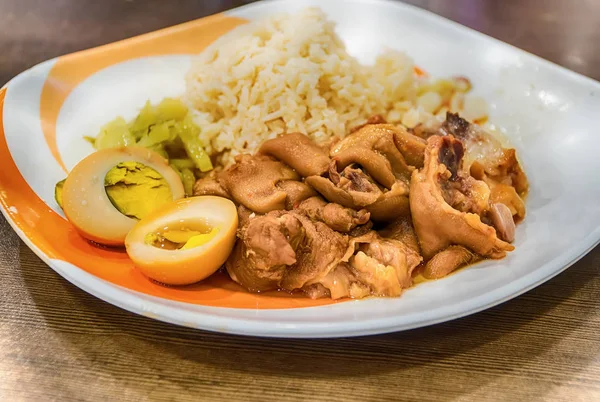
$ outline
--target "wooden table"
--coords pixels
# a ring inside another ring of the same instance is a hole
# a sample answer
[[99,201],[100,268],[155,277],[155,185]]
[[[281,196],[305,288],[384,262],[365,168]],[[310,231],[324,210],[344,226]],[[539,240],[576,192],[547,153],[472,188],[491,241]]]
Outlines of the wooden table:
[[[560,276],[512,301],[473,316],[432,327],[400,333],[354,339],[316,340],[273,340],[214,334],[165,324],[127,312],[103,302],[70,285],[39,260],[17,237],[4,220],[0,217],[0,400],[12,401],[89,400],[319,400],[495,400],[600,400],[600,247],[595,250]],[[0,5],[0,85],[19,72],[45,59],[211,14],[244,3],[244,1],[160,0],[1,0]],[[462,1],[410,0],[414,3],[594,78],[600,79],[600,2],[593,0],[466,0]]]

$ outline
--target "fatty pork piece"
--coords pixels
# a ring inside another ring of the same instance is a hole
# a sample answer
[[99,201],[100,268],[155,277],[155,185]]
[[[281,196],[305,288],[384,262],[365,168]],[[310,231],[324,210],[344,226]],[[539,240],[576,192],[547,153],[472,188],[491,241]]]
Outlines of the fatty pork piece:
[[270,155],[292,167],[300,176],[305,177],[316,175],[320,175],[326,172],[329,166],[330,160],[327,149],[317,145],[306,135],[299,133],[292,133],[288,134],[284,134],[263,143],[259,150],[259,154]]
[[232,197],[234,201],[258,213],[265,213],[273,210],[284,209],[287,195],[284,191],[274,187],[278,183],[287,180],[300,180],[298,174],[281,162],[266,156],[238,155],[235,160],[236,163],[218,175],[218,180]]
[[377,296],[394,297],[400,296],[403,290],[412,285],[412,272],[422,260],[420,255],[400,241],[393,239],[384,239],[375,232],[371,231],[363,236],[351,239],[342,263],[332,270],[317,283],[305,288],[305,292],[312,298],[328,296],[334,299],[346,297],[355,298],[361,298],[372,294]]
[[351,231],[358,226],[366,224],[370,218],[370,214],[365,208],[358,211],[344,207],[336,203],[328,203],[320,197],[317,196],[306,199],[299,204],[298,209],[307,215],[310,219],[323,222],[336,231],[346,233]]
[[301,182],[298,174],[285,164],[266,155],[238,155],[235,159],[235,164],[220,172],[198,180],[194,187],[194,195],[216,195],[229,198],[255,212],[260,213],[266,213],[273,210],[290,209],[305,199],[316,195],[315,191],[307,185]]
[[405,130],[389,124],[365,124],[333,146],[331,152],[332,159],[326,177],[314,175],[306,178],[306,183],[312,186],[328,200],[353,209],[366,208],[374,221],[388,221],[409,212],[408,185],[410,175],[414,168],[423,166],[423,154],[425,147],[425,141],[409,133]]
[[437,126],[417,127],[413,130],[418,136],[426,139],[434,135],[444,136],[451,135],[463,142],[465,150],[464,165],[468,171],[473,169],[473,164],[479,165],[476,169],[482,169],[485,174],[497,182],[513,186],[519,195],[523,196],[527,193],[529,185],[527,178],[517,158],[515,149],[504,147],[500,140],[478,125],[469,122],[458,115],[448,112],[445,121]]
[[[332,203],[328,203],[319,196],[313,196],[299,203],[293,208],[302,213],[314,221],[323,222],[335,231],[352,234],[359,233],[363,234],[370,230],[372,225],[369,219],[370,215],[368,211],[364,210],[357,211],[343,207],[338,204]],[[243,228],[248,224],[251,218],[256,217],[255,213],[242,205],[238,207],[239,228]]]
[[213,170],[209,174],[202,178],[198,179],[194,185],[193,190],[193,195],[196,196],[209,195],[213,195],[231,199],[231,196],[228,192],[219,182],[217,178],[217,171]]
[[408,185],[398,179],[392,186],[390,190],[383,188],[367,173],[360,166],[353,164],[346,167],[339,173],[335,158],[330,165],[328,178],[320,176],[310,176],[304,181],[314,188],[330,202],[339,204],[347,208],[358,210],[363,208],[370,212],[371,219],[378,221],[386,221],[401,215],[408,214],[409,210],[408,194],[409,190]]
[[232,253],[225,264],[227,270],[232,279],[250,291],[264,291],[282,288],[291,291],[316,282],[326,275],[342,261],[348,247],[347,238],[321,222],[314,222],[302,213],[295,211],[273,211],[265,215],[250,218],[248,222],[239,232],[239,238]]
[[[358,164],[378,182],[389,190],[398,178],[409,180],[414,167],[408,164],[403,154],[397,145],[396,137],[409,134],[392,125],[386,124],[370,124],[361,128],[333,146],[331,150],[330,155],[337,160],[338,168],[342,169],[354,163]],[[397,141],[404,148],[408,147],[407,141]],[[415,141],[420,142],[421,140],[415,137]],[[424,151],[424,144],[422,144],[422,151]]]
[[[463,151],[462,143],[452,136],[433,136],[428,139],[428,144],[425,154],[425,166],[413,174],[410,187],[410,204],[413,223],[418,237],[422,254],[426,260],[432,260],[435,255],[453,246],[461,246],[467,250],[486,258],[503,258],[507,251],[512,251],[514,247],[499,238],[494,228],[482,222],[479,214],[489,213],[489,189],[486,184],[469,176],[461,170]],[[447,259],[449,265],[458,260],[454,255]],[[514,225],[512,218],[506,225]]]
[[394,140],[397,147],[400,151],[408,164],[417,168],[423,167],[424,159],[424,154],[426,146],[426,140],[423,139],[408,132],[407,129],[401,126],[394,126]]
[[305,182],[314,188],[325,197],[328,201],[337,203],[345,207],[350,208],[357,209],[373,203],[384,193],[372,178],[356,165],[347,166],[342,172],[338,172],[336,159],[330,163],[329,172],[329,178],[318,176],[311,176],[305,179]]
[[313,188],[301,181],[287,180],[276,183],[276,188],[286,193],[285,210],[291,210],[297,208],[303,201],[308,199],[312,197],[318,196],[318,194]]
[[515,220],[520,221],[525,217],[525,205],[523,199],[529,188],[528,180],[517,158],[515,149],[504,147],[500,140],[477,125],[473,124],[462,118],[457,114],[447,113],[445,121],[438,128],[428,127],[416,127],[415,132],[419,135],[426,137],[433,135],[451,135],[463,142],[465,149],[464,166],[474,178],[484,181],[491,189],[490,200],[495,203],[505,204],[510,210]]
[[248,224],[250,220],[251,219],[256,216],[256,213],[255,213],[242,205],[237,206],[238,220],[238,228],[242,228]]
[[408,247],[412,249],[415,253],[420,254],[420,249],[417,236],[413,226],[412,220],[410,216],[402,216],[391,222],[379,231],[380,236],[387,238],[401,241]]
[[439,279],[445,277],[459,268],[476,262],[482,258],[475,254],[463,246],[453,245],[436,254],[427,262],[422,271],[422,275],[427,279]]
[[[438,279],[446,276],[460,267],[477,261],[480,257],[462,246],[451,246],[446,249],[436,254],[427,262],[422,271],[422,275],[428,279]],[[400,217],[378,232],[382,237],[394,239],[402,241],[405,245],[417,253],[420,253],[418,241],[412,222],[409,217]]]
[[388,222],[400,216],[405,216],[410,214],[409,195],[409,186],[401,181],[397,181],[389,191],[385,191],[375,202],[365,207],[365,208],[370,214],[372,220],[380,222]]
[[443,131],[463,141],[465,148],[465,166],[472,176],[485,182],[491,189],[490,198],[492,202],[504,204],[509,208],[516,221],[522,220],[525,215],[525,205],[523,199],[529,188],[528,180],[517,158],[515,149],[509,148],[504,148],[500,141],[477,125],[468,122],[457,115],[449,113],[442,127]]
[[523,198],[526,194],[528,190],[528,184],[527,179],[520,166],[516,158],[516,154],[514,149],[504,149],[501,157],[497,159],[495,164],[486,166],[479,161],[475,161],[471,164],[470,171],[471,175],[476,179],[484,181],[490,187],[490,201],[494,203],[505,205],[508,209],[516,222],[520,221],[525,218],[526,210]]

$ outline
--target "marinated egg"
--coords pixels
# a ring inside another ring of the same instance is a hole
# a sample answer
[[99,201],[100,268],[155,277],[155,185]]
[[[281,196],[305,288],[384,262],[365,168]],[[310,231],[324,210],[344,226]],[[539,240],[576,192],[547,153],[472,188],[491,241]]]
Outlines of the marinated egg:
[[103,149],[88,156],[76,165],[65,180],[60,197],[65,215],[83,237],[103,245],[114,246],[123,245],[126,235],[138,221],[155,209],[165,204],[184,197],[184,188],[179,176],[160,155],[142,147],[120,147]]
[[125,244],[128,255],[142,273],[150,278],[162,283],[172,285],[183,285],[195,283],[210,276],[222,266],[228,257],[235,243],[238,224],[238,215],[234,203],[225,198],[213,196],[201,196],[177,200],[156,210],[136,224],[126,237]]

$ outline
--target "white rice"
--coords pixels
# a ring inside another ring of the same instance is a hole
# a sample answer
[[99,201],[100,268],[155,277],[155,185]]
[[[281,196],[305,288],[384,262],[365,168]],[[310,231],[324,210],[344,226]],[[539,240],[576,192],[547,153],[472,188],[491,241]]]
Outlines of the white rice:
[[[209,154],[221,154],[220,163],[227,165],[236,154],[254,152],[263,141],[284,132],[303,132],[321,144],[334,136],[344,137],[348,129],[362,123],[373,114],[381,114],[389,121],[412,126],[438,115],[445,114],[444,102],[455,109],[461,109],[466,103],[463,98],[454,97],[450,103],[433,87],[428,91],[429,80],[419,77],[414,71],[413,61],[406,55],[398,51],[388,50],[376,59],[375,65],[362,65],[346,51],[344,45],[334,30],[334,24],[318,9],[310,8],[293,15],[278,15],[240,27],[213,44],[196,58],[187,76],[186,100],[192,106],[197,124],[201,127],[201,140]],[[482,102],[475,100],[476,109],[480,115]]]

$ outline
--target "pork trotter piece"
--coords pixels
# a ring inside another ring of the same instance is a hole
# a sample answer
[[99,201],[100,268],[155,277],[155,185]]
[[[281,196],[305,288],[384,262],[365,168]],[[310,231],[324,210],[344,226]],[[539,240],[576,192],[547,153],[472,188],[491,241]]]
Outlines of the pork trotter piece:
[[[461,165],[463,153],[462,143],[452,136],[433,136],[428,139],[423,170],[413,172],[410,187],[410,204],[413,224],[418,237],[422,253],[427,261],[439,252],[453,245],[460,245],[484,257],[491,258],[503,258],[507,251],[511,251],[515,248],[508,243],[499,239],[494,228],[483,223],[477,212],[490,202],[486,199],[485,184],[465,175]],[[462,210],[456,209],[449,202],[453,203]],[[486,195],[489,197],[489,187]]]

